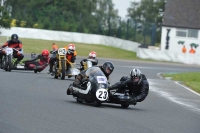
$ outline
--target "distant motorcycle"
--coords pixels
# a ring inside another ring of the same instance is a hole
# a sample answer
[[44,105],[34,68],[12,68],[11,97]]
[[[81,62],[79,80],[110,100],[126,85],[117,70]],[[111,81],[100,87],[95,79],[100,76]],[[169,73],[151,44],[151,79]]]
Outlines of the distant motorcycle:
[[6,55],[5,56],[2,61],[1,67],[6,71],[12,72],[11,71],[14,67],[13,68],[14,63],[16,60],[17,59],[13,58],[13,51],[22,52],[14,48],[6,47],[1,50],[4,50]]
[[[65,76],[76,76],[78,75],[80,71],[72,65],[74,64],[72,63],[71,62],[67,60],[66,56],[67,50],[64,48],[59,48],[58,51],[53,51],[49,52],[53,55],[51,56],[56,56],[56,61],[55,61],[53,66],[53,70],[52,77],[53,75],[55,79],[58,79],[58,77],[61,77],[62,80],[66,79],[65,78]],[[67,71],[66,72],[67,68],[66,62],[69,62],[72,67]]]
[[93,103],[93,105],[99,107],[103,102],[107,102],[108,98],[108,93],[107,88],[108,90],[108,85],[109,85],[106,77],[102,71],[101,71],[99,67],[91,67],[86,70],[86,75],[88,76],[88,80],[87,80],[82,84],[82,88],[83,87],[87,88],[84,90],[79,88],[73,87],[72,83],[67,90],[67,95],[71,95],[75,98],[77,102],[81,103],[84,102],[89,103]]

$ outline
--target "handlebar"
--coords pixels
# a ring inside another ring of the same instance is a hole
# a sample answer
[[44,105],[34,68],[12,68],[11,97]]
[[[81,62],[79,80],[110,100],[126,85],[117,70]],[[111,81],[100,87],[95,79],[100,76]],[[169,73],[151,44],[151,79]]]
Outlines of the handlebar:
[[11,48],[14,50],[18,52],[21,51],[16,49],[17,48]]
[[57,50],[53,50],[55,51],[50,51],[50,54],[54,54],[57,53]]
[[[2,48],[1,46],[0,50],[6,50],[4,49],[9,48],[11,47],[6,47]],[[11,48],[14,50],[18,52],[21,51],[15,48]]]

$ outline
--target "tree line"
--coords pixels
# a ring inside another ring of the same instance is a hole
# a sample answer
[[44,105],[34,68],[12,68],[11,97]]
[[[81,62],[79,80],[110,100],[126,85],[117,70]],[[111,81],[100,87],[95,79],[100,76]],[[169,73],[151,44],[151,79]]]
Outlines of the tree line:
[[[129,7],[127,11],[127,20],[122,19],[118,14],[118,11],[113,4],[112,0],[36,0],[6,0],[3,7],[0,8],[1,15],[0,18],[0,26],[5,28],[9,28],[14,26],[18,27],[37,28],[42,29],[63,31],[76,32],[96,34],[108,35],[130,40],[137,41],[138,35],[144,35],[144,30],[146,34],[150,28],[151,30],[152,24],[156,25],[157,29],[161,26],[162,21],[162,17],[159,13],[160,9],[164,11],[164,0],[141,0],[141,2],[131,2]],[[159,30],[156,29],[157,37],[159,34]]]

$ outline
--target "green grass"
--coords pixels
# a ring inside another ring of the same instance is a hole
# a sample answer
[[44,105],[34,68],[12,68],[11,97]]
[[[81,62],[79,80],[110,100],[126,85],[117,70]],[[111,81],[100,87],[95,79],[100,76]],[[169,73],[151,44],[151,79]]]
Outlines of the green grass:
[[166,77],[170,77],[173,79],[171,80],[182,81],[183,84],[197,92],[200,93],[200,72],[190,72],[188,73],[181,73],[167,74],[163,74],[162,76]]

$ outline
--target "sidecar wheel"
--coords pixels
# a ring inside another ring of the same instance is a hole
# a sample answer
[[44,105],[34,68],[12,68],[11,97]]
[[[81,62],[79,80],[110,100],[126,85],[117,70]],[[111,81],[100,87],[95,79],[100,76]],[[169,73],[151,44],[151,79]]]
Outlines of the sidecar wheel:
[[94,106],[96,107],[100,107],[101,106],[101,102],[95,100],[93,103]]
[[121,103],[122,108],[128,108],[130,104],[131,103]]
[[79,103],[83,103],[83,101],[78,98],[75,100]]

